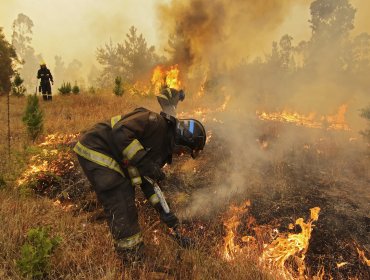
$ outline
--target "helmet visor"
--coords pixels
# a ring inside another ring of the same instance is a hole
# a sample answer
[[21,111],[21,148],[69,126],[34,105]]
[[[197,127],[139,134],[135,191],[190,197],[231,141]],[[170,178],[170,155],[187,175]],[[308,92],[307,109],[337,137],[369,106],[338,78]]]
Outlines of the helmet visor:
[[183,146],[187,148],[186,150],[190,153],[194,159],[204,147],[206,139],[206,135],[205,130],[202,124],[198,121],[194,119],[180,119],[177,124],[177,129],[175,143],[178,146]]

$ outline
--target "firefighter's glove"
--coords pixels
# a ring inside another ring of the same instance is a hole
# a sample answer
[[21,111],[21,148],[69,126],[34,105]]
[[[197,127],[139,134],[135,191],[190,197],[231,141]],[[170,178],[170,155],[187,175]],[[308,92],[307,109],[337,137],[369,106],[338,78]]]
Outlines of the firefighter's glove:
[[189,237],[183,236],[177,233],[176,233],[172,235],[174,239],[178,244],[180,246],[185,249],[191,249],[195,247],[195,241]]
[[151,178],[153,178],[158,181],[163,181],[165,178],[166,177],[165,174],[157,164],[153,164],[152,170],[152,174],[153,173]]
[[161,181],[165,179],[165,174],[161,169],[161,167],[157,164],[151,161],[148,161],[144,159],[137,164],[137,168],[138,168],[141,175],[143,176],[147,176],[156,181]]
[[173,212],[167,213],[166,213],[163,211],[160,212],[160,217],[161,221],[165,223],[169,228],[175,228],[179,225],[179,221],[175,214],[171,213]]

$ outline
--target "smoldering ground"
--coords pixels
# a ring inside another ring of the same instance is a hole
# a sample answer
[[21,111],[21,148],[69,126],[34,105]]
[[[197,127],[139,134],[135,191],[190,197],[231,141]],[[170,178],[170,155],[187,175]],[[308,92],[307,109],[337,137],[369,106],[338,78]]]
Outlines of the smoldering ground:
[[[353,60],[354,36],[351,37],[356,10],[347,0],[338,5],[332,1],[311,1],[311,18],[307,18],[307,23],[312,29],[312,35],[304,41],[297,42],[287,34],[271,46],[273,50],[264,57],[257,59],[248,59],[248,55],[260,47],[260,42],[266,43],[292,7],[292,1],[269,1],[262,3],[254,1],[215,1],[211,3],[197,0],[189,1],[174,1],[158,7],[161,22],[165,32],[173,34],[170,44],[173,61],[179,64],[187,80],[186,87],[194,91],[203,86],[209,107],[217,108],[226,96],[231,100],[224,111],[215,117],[222,120],[223,124],[211,122],[214,115],[208,117],[207,127],[228,152],[229,160],[216,161],[221,166],[220,177],[212,184],[217,193],[211,200],[223,202],[224,198],[234,192],[244,192],[248,188],[248,182],[254,175],[248,176],[249,170],[256,170],[257,163],[281,159],[295,147],[313,146],[320,139],[329,138],[333,145],[341,146],[340,155],[345,154],[349,146],[358,148],[360,156],[366,156],[366,146],[358,132],[366,127],[366,121],[360,118],[359,111],[369,101],[365,78],[369,71],[369,66],[362,69],[360,74],[357,70],[357,62]],[[256,116],[256,112],[279,112],[298,113],[320,123],[321,129],[300,129],[280,125],[276,123],[261,123]],[[328,121],[345,123],[351,131],[335,133],[326,127]],[[267,151],[261,148],[261,141],[265,141],[269,146]],[[204,201],[204,197],[198,193],[193,197],[200,201]],[[339,139],[356,139],[354,144]],[[192,209],[198,208],[198,203],[193,203]]]
[[[248,50],[259,47],[259,40],[267,40],[276,23],[282,20],[279,12],[289,8],[289,3],[269,1],[265,6],[251,1],[226,3],[220,0],[208,5],[201,1],[189,1],[184,4],[174,0],[171,5],[162,8],[164,25],[175,31],[178,45],[173,44],[173,57],[189,71],[188,83],[196,83],[191,88],[198,88],[204,79],[193,79],[197,75],[205,75],[204,94],[209,113],[205,117],[206,130],[212,134],[199,164],[193,163],[191,199],[182,210],[182,218],[187,219],[215,219],[233,203],[238,204],[248,199],[252,200],[251,212],[256,218],[258,224],[278,224],[281,231],[287,231],[288,225],[299,217],[306,217],[311,207],[320,207],[322,211],[307,259],[314,275],[320,268],[320,258],[325,259],[322,263],[329,275],[340,277],[366,275],[366,266],[359,261],[355,245],[369,249],[369,191],[367,187],[370,178],[368,145],[358,132],[368,124],[359,115],[360,110],[370,102],[366,77],[370,72],[368,53],[359,60],[366,61],[361,67],[356,60],[356,40],[362,39],[351,34],[356,12],[349,2],[312,1],[310,22],[313,31],[311,37],[301,42],[296,42],[289,34],[272,44],[272,52],[259,59],[248,59]],[[300,120],[290,122],[283,118],[260,120],[258,112],[285,114]],[[231,98],[225,110],[217,110],[224,97]],[[347,260],[352,264],[341,270],[336,269],[336,264]],[[268,15],[270,7],[275,13],[262,23],[258,22],[262,15]],[[170,13],[177,19],[169,22],[165,20]]]

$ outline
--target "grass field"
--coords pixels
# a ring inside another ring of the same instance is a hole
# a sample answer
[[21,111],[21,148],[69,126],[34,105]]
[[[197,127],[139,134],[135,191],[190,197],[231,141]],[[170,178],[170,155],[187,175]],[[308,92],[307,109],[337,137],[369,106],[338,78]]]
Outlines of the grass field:
[[[199,244],[199,249],[187,251],[182,250],[167,236],[165,228],[157,222],[157,218],[146,204],[140,208],[140,220],[151,259],[141,267],[123,267],[120,261],[114,253],[112,240],[107,226],[100,218],[92,218],[91,212],[81,211],[70,211],[50,198],[23,191],[17,186],[17,181],[28,167],[30,158],[43,151],[39,144],[45,136],[56,133],[69,134],[82,131],[98,121],[108,119],[112,116],[126,112],[138,106],[143,106],[155,110],[159,109],[158,104],[152,100],[137,97],[121,98],[105,95],[82,95],[78,96],[56,96],[51,103],[40,102],[44,114],[44,129],[42,137],[35,144],[28,140],[25,128],[21,120],[26,103],[26,98],[11,98],[11,142],[10,159],[8,155],[6,136],[6,98],[0,98],[0,121],[1,135],[0,150],[1,176],[7,183],[0,189],[0,221],[2,230],[0,232],[0,279],[23,279],[15,261],[20,258],[20,248],[24,244],[28,230],[40,226],[49,226],[51,236],[61,236],[62,241],[50,259],[51,267],[47,274],[47,279],[269,279],[274,277],[269,276],[250,260],[244,259],[230,263],[221,258],[216,250],[203,251],[203,247],[208,248],[207,240],[202,240]],[[179,177],[185,185],[191,177],[183,175]],[[182,170],[192,169],[193,165],[186,163],[181,166]],[[167,269],[160,274],[155,268],[159,265]],[[217,242],[222,243],[222,233]],[[219,225],[215,225],[214,231],[219,230]]]
[[[207,147],[197,160],[181,157],[175,158],[173,165],[164,169],[167,176],[163,189],[171,206],[184,222],[183,232],[196,240],[196,248],[184,251],[170,238],[166,229],[138,190],[137,197],[140,222],[147,247],[148,260],[139,267],[123,266],[113,251],[113,243],[101,209],[70,148],[76,134],[97,122],[142,106],[158,112],[159,106],[154,98],[126,96],[120,98],[107,94],[91,95],[83,94],[76,96],[56,96],[52,102],[40,102],[44,115],[44,132],[34,144],[29,140],[21,119],[26,103],[26,98],[11,98],[11,149],[9,158],[6,137],[6,98],[0,98],[1,123],[0,162],[0,176],[7,184],[0,189],[0,279],[24,279],[16,264],[21,255],[21,247],[26,242],[29,229],[49,226],[51,236],[60,236],[62,241],[50,258],[50,268],[45,277],[49,279],[366,279],[369,275],[369,190],[370,167],[367,147],[355,131],[334,131],[260,120],[249,117],[249,113],[225,108],[222,98],[212,103],[206,99],[188,99],[181,106],[183,116],[192,116],[204,121],[208,135]],[[321,208],[317,218],[309,217],[310,209]]]

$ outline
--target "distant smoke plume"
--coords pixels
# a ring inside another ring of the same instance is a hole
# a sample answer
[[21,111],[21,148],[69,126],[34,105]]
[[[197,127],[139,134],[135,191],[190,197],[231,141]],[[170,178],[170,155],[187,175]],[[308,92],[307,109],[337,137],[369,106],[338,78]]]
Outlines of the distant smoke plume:
[[173,35],[170,50],[173,54],[174,62],[181,63],[188,66],[195,64],[200,64],[211,65],[217,60],[221,67],[231,63],[238,62],[259,48],[266,46],[266,43],[271,40],[271,35],[279,26],[283,21],[289,10],[294,6],[293,4],[302,1],[284,0],[272,0],[264,1],[242,0],[233,1],[221,0],[210,1],[198,0],[189,0],[185,1],[175,0],[167,5],[160,5],[158,9],[164,35],[166,39],[169,33]]

